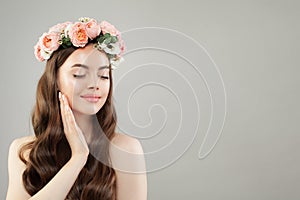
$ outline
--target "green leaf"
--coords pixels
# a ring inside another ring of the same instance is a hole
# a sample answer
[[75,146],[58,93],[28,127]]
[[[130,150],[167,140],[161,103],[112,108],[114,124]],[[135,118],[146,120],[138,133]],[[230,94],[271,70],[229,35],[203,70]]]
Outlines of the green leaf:
[[62,44],[60,44],[64,47],[62,48],[66,48],[72,46],[72,41],[71,43],[70,38],[63,37],[62,40]]
[[112,44],[113,43],[117,42],[118,38],[117,40],[117,36],[112,36],[111,39]]
[[110,37],[110,33],[105,33],[104,36],[106,38]]
[[111,43],[111,37],[110,37],[106,39],[105,38],[104,42],[106,45],[110,43]]
[[104,36],[100,36],[97,40],[99,43],[103,43],[103,42],[106,38]]

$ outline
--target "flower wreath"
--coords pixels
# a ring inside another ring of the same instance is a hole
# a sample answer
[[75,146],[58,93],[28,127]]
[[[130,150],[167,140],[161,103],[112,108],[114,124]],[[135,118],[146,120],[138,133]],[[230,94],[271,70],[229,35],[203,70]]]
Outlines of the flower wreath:
[[83,17],[78,20],[80,21],[74,23],[70,22],[60,23],[50,28],[48,32],[43,33],[36,45],[34,47],[34,53],[36,58],[40,61],[48,60],[51,57],[52,53],[61,47],[63,48],[67,48],[72,46],[77,47],[83,47],[91,41],[96,40],[94,47],[100,50],[105,51],[112,65],[116,66],[124,60],[122,56],[125,50],[125,46],[124,42],[121,37],[121,33],[112,25],[106,21],[102,21],[99,25],[96,20],[87,17]]

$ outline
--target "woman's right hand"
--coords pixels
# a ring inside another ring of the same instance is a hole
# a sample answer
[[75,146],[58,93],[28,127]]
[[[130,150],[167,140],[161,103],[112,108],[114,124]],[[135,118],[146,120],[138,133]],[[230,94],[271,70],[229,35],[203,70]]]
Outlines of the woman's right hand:
[[76,156],[87,159],[89,153],[89,149],[86,141],[81,129],[80,128],[77,124],[74,117],[73,113],[70,107],[67,99],[65,95],[60,92],[59,91],[60,108],[62,119],[64,132],[70,146],[72,154],[72,157]]

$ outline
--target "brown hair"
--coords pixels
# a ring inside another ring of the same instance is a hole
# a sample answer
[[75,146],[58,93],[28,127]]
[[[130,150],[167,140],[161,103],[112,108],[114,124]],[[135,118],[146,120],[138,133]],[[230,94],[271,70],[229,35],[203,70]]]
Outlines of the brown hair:
[[[38,83],[36,94],[36,103],[32,110],[31,117],[33,128],[36,138],[35,140],[24,145],[21,149],[19,155],[20,159],[26,164],[26,168],[23,174],[23,183],[26,190],[31,196],[35,194],[47,184],[65,164],[71,158],[71,149],[63,131],[63,125],[61,117],[58,98],[57,75],[59,68],[65,61],[76,49],[75,47],[71,47],[64,49],[60,49],[53,53],[51,57],[47,62],[45,70]],[[68,194],[66,199],[75,199],[86,200],[91,199],[112,200],[116,200],[116,177],[114,169],[104,164],[98,160],[90,153],[86,163]],[[117,120],[114,106],[112,100],[112,86],[111,65],[109,72],[110,86],[109,93],[105,104],[96,114],[99,123],[105,136],[111,141],[115,133],[115,129]],[[100,137],[98,140],[93,142],[93,148],[98,148],[99,151],[104,153],[105,157],[109,163],[109,158],[108,154],[109,146],[102,144],[99,150]],[[29,158],[26,160],[23,153],[29,149]]]

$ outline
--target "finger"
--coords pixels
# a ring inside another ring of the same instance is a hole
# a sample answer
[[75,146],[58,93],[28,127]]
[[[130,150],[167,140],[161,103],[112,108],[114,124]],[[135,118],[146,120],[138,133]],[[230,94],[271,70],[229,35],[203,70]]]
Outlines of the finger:
[[77,124],[73,113],[72,110],[69,105],[67,100],[66,99],[65,95],[64,97],[64,105],[66,109],[65,110],[66,113],[65,114],[66,122],[68,125],[70,132],[77,134],[78,137],[79,135],[79,138],[87,148],[87,145],[85,139],[81,130]]
[[[67,121],[69,121],[68,125],[69,124],[70,126],[69,127],[71,131],[72,132],[79,137],[79,139],[83,142],[81,143],[86,144],[85,140],[85,139],[82,132],[80,128],[77,124],[73,113],[71,109],[70,110],[70,106],[67,112]],[[84,145],[86,146],[88,145]]]
[[63,95],[64,106],[65,110],[64,108],[65,114],[65,119],[68,126],[69,130],[73,130],[74,132],[75,125],[76,123],[72,112],[70,107],[69,106],[67,99],[65,95]]
[[72,135],[73,137],[75,136],[79,138],[82,143],[85,147],[87,149],[88,149],[88,145],[87,144],[84,136],[81,130],[77,124],[73,113],[72,110],[69,105],[67,99],[65,95],[62,95],[63,102],[64,106],[65,117],[65,121],[68,126],[68,133]]
[[60,91],[59,95],[60,99],[60,108],[62,120],[63,122],[64,132],[67,132],[68,128],[68,125],[66,121],[66,118],[65,105],[62,93]]
[[77,126],[77,124],[72,110],[68,105],[68,112],[67,110],[68,114],[68,115],[70,123],[73,127],[71,128],[76,128]]
[[60,101],[60,110],[63,124],[64,130],[65,132],[67,128],[67,126],[65,118],[65,111],[64,104],[61,92],[59,93]]

